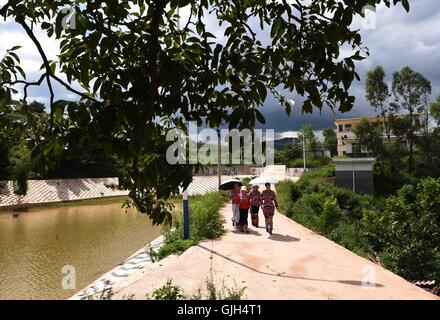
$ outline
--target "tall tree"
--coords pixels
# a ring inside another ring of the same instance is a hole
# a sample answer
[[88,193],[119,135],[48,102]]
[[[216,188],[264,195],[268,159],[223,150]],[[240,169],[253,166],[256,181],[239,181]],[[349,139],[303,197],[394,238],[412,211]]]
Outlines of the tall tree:
[[[45,83],[49,89],[51,124],[45,138],[33,152],[48,156],[69,146],[66,142],[66,135],[79,140],[84,136],[102,146],[107,154],[114,155],[126,165],[121,170],[120,185],[130,190],[130,196],[139,210],[150,215],[157,224],[172,218],[165,200],[180,187],[186,188],[191,181],[192,166],[170,166],[165,157],[167,148],[171,143],[166,141],[165,132],[170,128],[184,128],[189,120],[215,128],[223,121],[231,127],[253,127],[256,121],[265,122],[258,108],[265,102],[268,90],[274,93],[289,115],[291,106],[277,90],[283,88],[305,97],[302,111],[311,113],[314,106],[321,110],[325,104],[342,112],[351,110],[355,99],[347,91],[354,79],[360,79],[355,70],[355,61],[364,59],[367,53],[359,32],[352,26],[353,16],[363,16],[365,6],[389,5],[400,3],[409,11],[408,0],[313,1],[243,0],[142,0],[74,1],[72,11],[75,21],[66,28],[66,16],[59,13],[72,4],[72,0],[45,1],[9,0],[0,9],[0,16],[16,22],[34,44],[43,62],[42,74],[36,82],[16,78],[21,72],[18,56],[11,50],[0,67],[0,93],[14,88],[17,84],[24,84],[24,98],[22,102],[26,104],[27,88]],[[81,107],[68,105],[69,125],[64,118],[65,106],[56,102],[53,86],[57,82],[82,99]],[[35,31],[40,26],[49,36],[59,40],[60,50],[59,61],[49,61],[44,47]],[[351,56],[341,59],[339,49],[347,45],[354,51]],[[184,22],[177,12],[184,7],[190,10]],[[269,30],[270,42],[263,42],[261,30]],[[85,90],[74,90],[71,81],[77,81]],[[64,81],[55,70],[62,73],[68,81]],[[218,38],[214,35],[219,29],[223,34]]]
[[353,131],[357,137],[357,141],[360,147],[366,149],[370,152],[375,156],[378,156],[382,150],[383,145],[382,138],[382,132],[380,128],[373,125],[366,119],[361,119],[360,123],[356,125],[353,129]]
[[314,132],[314,128],[313,124],[304,124],[300,129],[300,139],[302,140],[304,136],[305,141],[305,145],[306,149],[314,153],[314,158],[316,158],[316,152],[319,148],[319,143],[316,137]]
[[430,114],[433,119],[437,122],[437,125],[440,125],[440,96],[438,97],[437,97],[436,101],[432,102],[430,106]]
[[333,156],[337,154],[337,146],[338,142],[337,141],[337,137],[336,133],[333,129],[329,128],[325,128],[323,131],[324,140],[324,144],[323,145],[325,150],[329,150],[331,154],[331,156]]
[[415,132],[420,129],[422,124],[420,121],[423,118],[418,114],[425,111],[425,102],[424,98],[431,93],[431,86],[430,81],[421,74],[412,70],[410,67],[405,67],[399,72],[395,72],[393,75],[392,91],[394,98],[392,105],[393,110],[397,113],[400,112],[404,112],[408,114],[408,122],[409,126],[407,135],[409,144],[409,157],[408,166],[409,172],[413,172],[413,161],[415,137]]
[[385,80],[386,75],[383,67],[379,65],[373,69],[367,72],[366,87],[365,86],[366,94],[366,98],[370,105],[374,108],[377,115],[382,117],[384,122],[384,128],[387,135],[389,142],[391,139],[391,134],[389,116],[390,118],[390,108],[389,101],[390,95],[388,86]]

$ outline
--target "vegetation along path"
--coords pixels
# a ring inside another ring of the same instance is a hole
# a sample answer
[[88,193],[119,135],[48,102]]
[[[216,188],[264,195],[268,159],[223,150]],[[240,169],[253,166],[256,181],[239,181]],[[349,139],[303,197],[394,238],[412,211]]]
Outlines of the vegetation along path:
[[429,293],[387,270],[361,257],[325,238],[303,227],[285,216],[277,213],[274,219],[274,232],[272,236],[268,235],[263,227],[252,229],[250,234],[243,234],[233,230],[230,220],[231,207],[227,204],[221,211],[225,218],[226,233],[221,239],[212,241],[202,241],[179,256],[172,255],[136,273],[114,286],[115,298],[122,298],[131,295],[136,299],[144,299],[147,293],[150,297],[154,290],[164,286],[168,279],[172,279],[173,284],[180,286],[188,294],[196,293],[200,289],[205,293],[206,281],[212,276],[217,286],[245,288],[244,298],[249,299],[439,299],[434,295]]

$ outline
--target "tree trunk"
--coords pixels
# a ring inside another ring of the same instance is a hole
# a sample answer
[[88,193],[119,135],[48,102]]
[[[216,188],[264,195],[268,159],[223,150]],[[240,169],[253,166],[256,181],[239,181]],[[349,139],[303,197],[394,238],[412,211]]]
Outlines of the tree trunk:
[[408,164],[408,168],[410,173],[414,172],[413,171],[413,150],[414,146],[413,127],[413,112],[411,109],[410,114],[410,120],[409,139],[410,148],[409,152],[410,152]]

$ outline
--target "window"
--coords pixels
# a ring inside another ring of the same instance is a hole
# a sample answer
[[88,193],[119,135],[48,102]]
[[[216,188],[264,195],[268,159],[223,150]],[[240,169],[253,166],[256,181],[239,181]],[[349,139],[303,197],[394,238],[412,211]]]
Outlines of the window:
[[339,132],[345,131],[343,129],[343,125],[339,125]]
[[352,125],[351,124],[347,124],[345,127],[346,132],[347,131],[351,131],[352,129]]

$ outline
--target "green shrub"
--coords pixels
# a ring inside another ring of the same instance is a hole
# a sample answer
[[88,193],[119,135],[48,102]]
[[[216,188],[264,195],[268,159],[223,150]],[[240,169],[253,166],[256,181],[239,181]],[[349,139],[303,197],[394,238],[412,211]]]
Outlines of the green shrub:
[[374,201],[371,197],[365,195],[361,195],[356,193],[351,190],[343,188],[333,187],[331,190],[332,195],[336,198],[339,205],[344,211],[346,218],[353,221],[358,221],[362,219],[363,215],[363,210],[366,209],[371,208]]
[[[246,287],[240,288],[236,286],[229,288],[224,285],[224,281],[221,288],[217,288],[212,277],[212,276],[207,278],[206,282],[206,286],[207,294],[206,300],[242,300],[245,292]],[[203,300],[200,287],[197,293],[189,297],[185,295],[183,289],[180,287],[172,284],[172,280],[168,279],[166,284],[164,286],[153,291],[153,299],[160,300]]]
[[183,294],[183,289],[178,286],[173,285],[171,279],[169,279],[166,284],[162,287],[153,291],[153,298],[156,300],[181,300],[185,298]]
[[204,239],[215,239],[220,237],[224,233],[223,222],[223,218],[219,211],[223,203],[222,199],[218,193],[211,193],[206,195],[199,201],[194,202],[190,207],[190,226],[191,238],[197,241]]
[[[312,157],[308,157],[306,160],[306,164],[307,168],[318,168],[329,165],[331,162],[331,158],[327,157],[317,157],[316,159]],[[304,162],[303,158],[298,158],[289,162],[288,165],[290,167],[297,168],[301,168],[304,166]]]
[[327,197],[324,193],[312,193],[308,194],[305,194],[301,199],[302,205],[311,208],[315,214],[320,215],[323,211],[323,207]]
[[357,194],[351,190],[335,187],[327,178],[334,175],[334,166],[329,166],[318,170],[309,171],[301,176],[300,180],[295,184],[290,181],[283,181],[277,185],[277,191],[280,204],[280,210],[289,217],[308,228],[316,232],[320,233],[334,241],[359,254],[365,256],[368,249],[368,243],[363,237],[359,221],[362,219],[365,208],[374,208],[374,200],[370,197]]
[[10,164],[9,170],[11,178],[13,181],[14,193],[18,195],[26,195],[28,190],[28,182],[34,165],[33,160],[31,156],[31,151],[23,144],[15,146],[10,150],[9,160]]
[[216,286],[212,277],[208,277],[207,281],[206,282],[206,287],[208,294],[207,300],[232,300],[230,301],[238,300],[242,300],[246,288],[239,288],[236,286],[232,288],[226,288],[223,282],[222,288],[218,289]]
[[404,185],[395,195],[387,198],[356,194],[351,190],[336,187],[327,181],[332,169],[324,168],[319,170],[306,172],[295,185],[290,182],[283,182],[277,185],[277,191],[280,202],[280,210],[289,217],[308,228],[322,234],[330,239],[359,254],[365,256],[372,250],[379,255],[385,267],[409,280],[433,279],[440,282],[440,179],[427,178],[412,185]]
[[332,231],[333,235],[332,239],[346,248],[350,250],[363,257],[367,257],[368,247],[368,243],[363,237],[358,223],[349,223],[341,221],[337,224],[337,227]]
[[177,254],[181,253],[185,251],[192,246],[196,244],[196,241],[189,239],[190,240],[177,239],[177,240],[166,242],[164,244],[159,250],[158,254],[158,258],[161,259],[172,254]]
[[165,242],[158,254],[159,258],[162,259],[169,255],[174,253],[178,254],[183,252],[193,245],[197,244],[200,240],[207,239],[216,239],[224,234],[223,217],[219,211],[225,201],[225,195],[216,192],[215,192],[198,197],[190,198],[189,203],[190,231],[190,240],[183,240],[183,227],[182,208],[180,205],[174,213],[173,218],[174,230],[166,230],[165,235]]
[[292,201],[295,202],[301,197],[301,192],[296,184],[291,180],[286,180],[279,182],[276,186],[278,203],[281,211],[285,212],[289,210],[289,205],[291,205]]
[[246,177],[242,179],[241,179],[243,183],[243,185],[249,189],[251,187],[250,182],[253,179],[257,177],[255,176],[253,177]]
[[383,247],[383,251],[380,255],[385,266],[400,275],[410,280],[431,279],[440,280],[440,266],[438,257],[440,253],[440,197],[440,179],[428,178],[420,182],[417,187],[405,186],[398,191],[397,196],[388,197],[383,215],[379,216],[366,216],[363,221],[370,232],[372,225],[377,224],[381,234],[377,236]]
[[320,216],[319,220],[319,224],[320,230],[326,233],[330,232],[333,228],[334,229],[338,222],[340,218],[341,214],[341,210],[335,198],[329,198],[327,199],[326,199],[323,205],[322,213]]

